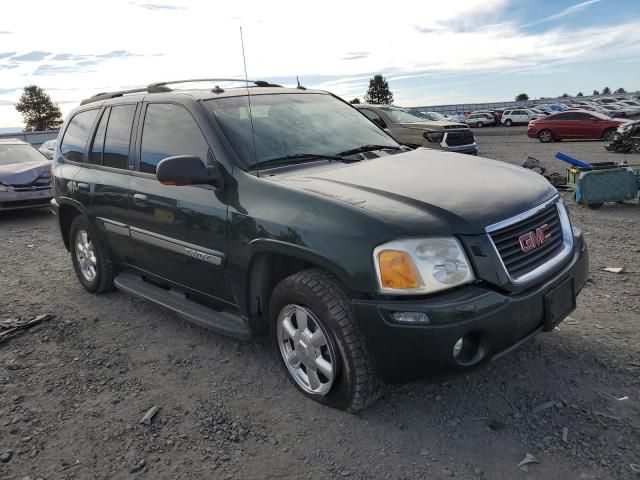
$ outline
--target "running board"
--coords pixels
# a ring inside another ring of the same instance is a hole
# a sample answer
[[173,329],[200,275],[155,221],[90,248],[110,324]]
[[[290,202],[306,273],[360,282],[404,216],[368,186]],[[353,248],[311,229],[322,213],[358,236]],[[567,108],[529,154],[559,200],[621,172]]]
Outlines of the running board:
[[227,312],[213,310],[186,298],[183,292],[177,289],[166,290],[144,281],[141,276],[128,272],[122,272],[115,277],[114,284],[118,289],[130,294],[157,304],[169,309],[191,322],[221,334],[240,339],[248,339],[252,336],[250,330],[246,327],[244,319],[240,316]]

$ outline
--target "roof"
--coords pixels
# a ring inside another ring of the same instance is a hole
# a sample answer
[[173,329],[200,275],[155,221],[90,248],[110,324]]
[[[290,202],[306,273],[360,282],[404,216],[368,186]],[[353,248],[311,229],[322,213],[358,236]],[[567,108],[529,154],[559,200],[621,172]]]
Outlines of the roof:
[[[285,88],[278,85],[262,81],[248,81],[240,79],[195,79],[166,82],[157,82],[141,88],[99,93],[81,102],[82,105],[120,98],[125,98],[129,100],[138,100],[150,95],[168,98],[178,95],[188,95],[199,100],[222,97],[243,96],[249,91],[251,95],[293,93],[328,93],[321,91],[308,90],[304,88]],[[178,83],[189,83],[192,82],[208,82],[212,84],[211,88],[187,89],[171,89],[166,85]],[[217,83],[230,82],[246,83],[246,86],[221,88]]]
[[6,139],[0,139],[0,145],[30,145],[29,143],[16,138],[10,138]]

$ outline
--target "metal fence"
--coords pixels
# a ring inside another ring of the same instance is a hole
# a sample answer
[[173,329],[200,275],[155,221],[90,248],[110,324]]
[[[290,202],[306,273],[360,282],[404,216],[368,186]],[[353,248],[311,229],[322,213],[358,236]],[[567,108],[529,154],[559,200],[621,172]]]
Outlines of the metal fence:
[[47,131],[35,131],[27,132],[5,133],[0,134],[0,139],[18,139],[29,143],[37,148],[46,141],[56,139],[58,135],[59,130],[49,130]]

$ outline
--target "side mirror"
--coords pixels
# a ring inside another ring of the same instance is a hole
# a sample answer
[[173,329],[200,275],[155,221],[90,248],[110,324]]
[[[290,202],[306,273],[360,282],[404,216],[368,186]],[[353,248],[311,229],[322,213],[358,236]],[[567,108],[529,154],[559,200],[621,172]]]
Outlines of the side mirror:
[[217,166],[213,166],[207,167],[199,157],[188,155],[180,155],[166,158],[159,162],[156,171],[157,180],[164,185],[186,186],[191,185],[211,185],[218,189],[223,187],[223,178],[221,173]]

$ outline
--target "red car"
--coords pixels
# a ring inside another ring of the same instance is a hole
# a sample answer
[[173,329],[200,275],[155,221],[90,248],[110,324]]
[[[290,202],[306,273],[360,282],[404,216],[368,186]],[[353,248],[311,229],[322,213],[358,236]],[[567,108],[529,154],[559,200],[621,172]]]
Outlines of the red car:
[[527,135],[531,138],[537,138],[544,143],[566,139],[602,139],[606,141],[611,141],[616,130],[620,124],[625,123],[627,120],[614,119],[600,113],[581,110],[575,110],[556,113],[543,118],[530,121],[528,125]]

